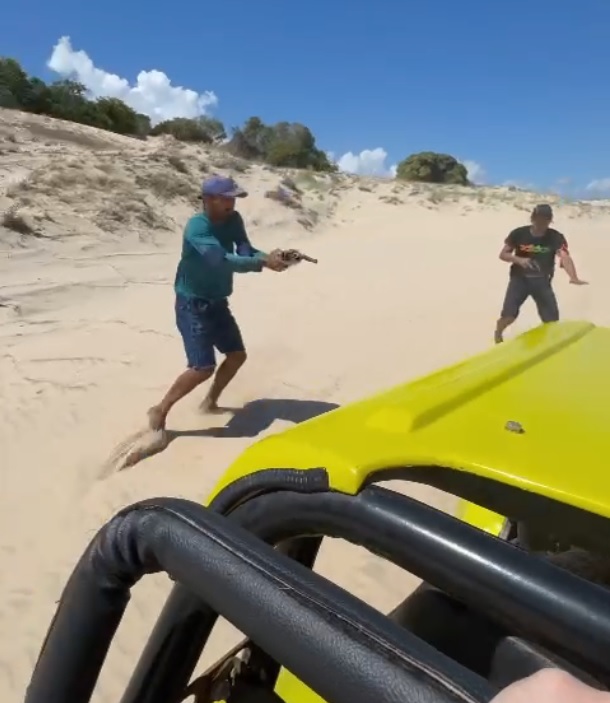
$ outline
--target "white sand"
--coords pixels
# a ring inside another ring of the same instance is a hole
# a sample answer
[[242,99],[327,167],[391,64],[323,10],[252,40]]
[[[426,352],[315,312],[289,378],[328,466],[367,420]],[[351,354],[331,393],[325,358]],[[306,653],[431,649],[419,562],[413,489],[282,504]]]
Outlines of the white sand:
[[[205,389],[178,405],[168,421],[171,428],[183,432],[162,452],[123,472],[104,474],[104,463],[118,444],[143,425],[146,409],[159,399],[184,363],[180,340],[174,327],[172,283],[183,224],[192,209],[184,199],[167,201],[143,185],[141,178],[161,168],[167,179],[200,179],[199,162],[218,169],[219,155],[161,140],[141,143],[83,128],[0,111],[0,212],[14,206],[39,232],[39,237],[21,236],[0,226],[0,444],[2,448],[0,506],[0,701],[19,702],[67,575],[94,531],[121,507],[143,498],[164,495],[204,498],[221,473],[254,437],[221,438],[204,431],[222,425],[226,418],[203,417],[196,411]],[[258,401],[270,423],[258,436],[284,429],[308,401],[344,404],[489,347],[508,273],[497,257],[507,230],[524,222],[536,195],[499,189],[433,189],[343,177],[315,180],[301,174],[305,211],[293,210],[262,196],[280,181],[277,172],[254,166],[240,178],[253,192],[241,208],[255,243],[262,247],[295,246],[320,259],[317,266],[303,264],[280,275],[268,272],[237,277],[233,306],[251,353],[249,361],[222,401],[237,407]],[[559,270],[556,285],[563,316],[610,324],[610,280],[605,271],[610,250],[608,205],[557,205],[557,226],[567,234],[581,275],[592,282],[589,287],[573,287]],[[96,701],[116,701],[171,585],[165,577],[153,577],[139,585],[96,692]],[[416,581],[357,548],[331,543],[325,547],[320,570],[381,609],[391,608]],[[129,219],[144,199],[153,215],[167,218],[165,230]],[[423,486],[402,488],[445,509],[452,509],[453,500]],[[169,152],[183,159],[192,173],[185,177],[163,161]],[[537,324],[532,303],[510,335]],[[116,230],[109,233],[104,219],[115,204]],[[226,628],[215,637],[217,650],[234,636]],[[316,225],[307,229],[297,220],[305,218]],[[140,175],[140,190],[132,183]]]

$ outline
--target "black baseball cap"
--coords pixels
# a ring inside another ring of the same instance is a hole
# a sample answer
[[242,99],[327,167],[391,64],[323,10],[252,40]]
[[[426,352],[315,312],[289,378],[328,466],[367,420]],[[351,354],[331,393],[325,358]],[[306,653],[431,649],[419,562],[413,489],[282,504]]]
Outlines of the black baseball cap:
[[532,213],[532,217],[538,217],[550,220],[554,219],[553,218],[553,211],[551,205],[547,204],[539,204],[534,207]]

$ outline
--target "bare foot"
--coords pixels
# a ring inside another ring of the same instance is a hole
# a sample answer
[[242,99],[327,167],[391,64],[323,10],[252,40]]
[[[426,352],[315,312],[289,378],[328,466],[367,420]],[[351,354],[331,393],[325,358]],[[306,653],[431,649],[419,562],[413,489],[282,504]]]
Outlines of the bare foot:
[[212,414],[217,415],[230,414],[234,414],[241,409],[241,406],[236,407],[232,406],[220,406],[215,402],[211,402],[209,398],[206,398],[200,403],[199,408],[200,412],[204,414]]
[[212,400],[207,396],[201,403],[199,407],[200,411],[205,414],[213,414],[217,413],[222,412],[218,405],[217,401]]
[[164,430],[166,422],[166,416],[165,415],[159,406],[153,406],[147,412],[149,424],[149,428],[154,431]]

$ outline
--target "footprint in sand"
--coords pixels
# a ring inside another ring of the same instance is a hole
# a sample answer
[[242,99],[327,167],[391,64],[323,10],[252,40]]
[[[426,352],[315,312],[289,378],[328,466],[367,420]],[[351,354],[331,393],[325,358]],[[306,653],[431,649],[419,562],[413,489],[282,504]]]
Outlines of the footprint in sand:
[[117,445],[103,466],[98,479],[103,479],[112,474],[133,466],[144,459],[164,450],[169,445],[169,433],[165,430],[153,430],[146,428],[134,433]]
[[[115,447],[110,456],[104,463],[98,477],[99,480],[107,478],[111,475],[133,466],[143,460],[166,449],[176,433],[165,430],[152,430],[148,428],[144,428],[130,435]],[[200,413],[212,417],[226,415],[232,416],[241,408],[220,406],[211,407],[205,399],[199,406]]]

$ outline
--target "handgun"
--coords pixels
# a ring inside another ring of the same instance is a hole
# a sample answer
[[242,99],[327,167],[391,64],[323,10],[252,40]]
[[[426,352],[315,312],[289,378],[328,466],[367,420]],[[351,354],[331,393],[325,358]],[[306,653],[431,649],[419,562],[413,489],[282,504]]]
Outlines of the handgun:
[[282,250],[281,257],[283,261],[289,264],[295,264],[304,261],[311,263],[317,264],[318,260],[307,255],[296,249],[290,249],[286,250]]

